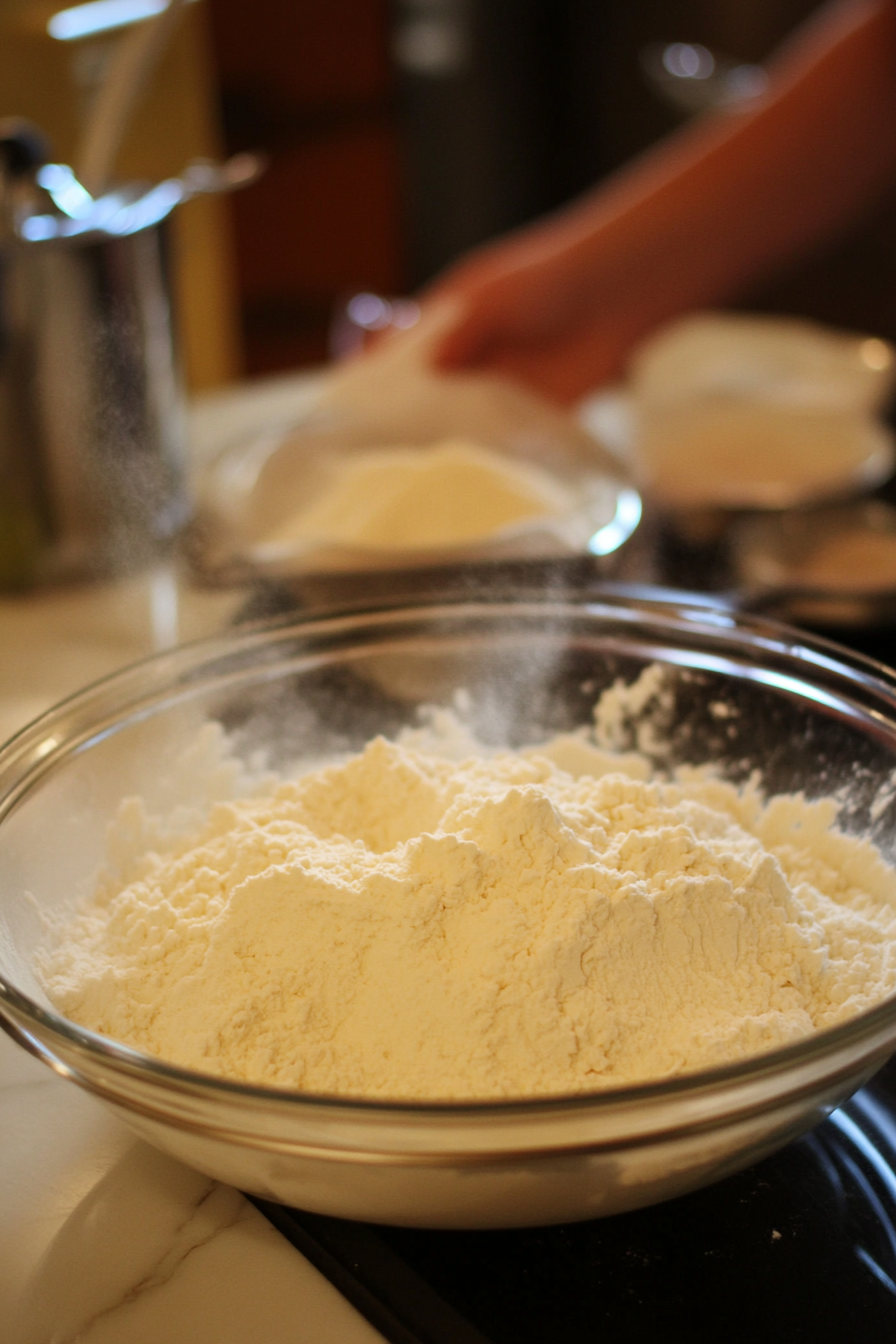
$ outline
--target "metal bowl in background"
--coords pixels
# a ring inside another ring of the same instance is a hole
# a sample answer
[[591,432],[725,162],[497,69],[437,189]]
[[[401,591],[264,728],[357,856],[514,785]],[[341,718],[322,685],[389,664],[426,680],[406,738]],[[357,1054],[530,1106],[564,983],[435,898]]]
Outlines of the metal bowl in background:
[[471,1228],[553,1223],[614,1213],[673,1197],[756,1161],[821,1120],[869,1078],[896,1046],[896,1001],[891,999],[839,1026],[763,1056],[690,1076],[595,1094],[477,1104],[372,1102],[248,1086],[170,1066],[66,1021],[47,1002],[30,969],[45,915],[90,882],[103,856],[107,825],[123,796],[141,793],[152,811],[196,800],[196,782],[182,766],[183,749],[209,719],[225,725],[237,754],[251,761],[263,749],[274,767],[344,749],[417,721],[420,701],[447,704],[461,687],[470,695],[474,727],[485,741],[516,745],[587,723],[596,697],[619,676],[630,680],[651,661],[667,666],[675,687],[675,710],[669,725],[669,763],[714,761],[734,781],[760,765],[768,791],[804,790],[809,797],[844,791],[843,827],[874,839],[891,862],[896,858],[896,800],[880,792],[896,767],[896,674],[785,627],[670,601],[634,600],[597,589],[590,595],[555,594],[551,599],[411,605],[244,629],[149,660],[83,692],[26,729],[0,753],[0,1014],[9,1033],[58,1072],[95,1094],[150,1143],[210,1175],[258,1195],[331,1215],[405,1225]]
[[107,578],[135,571],[168,556],[192,509],[186,481],[185,413],[170,298],[170,216],[178,205],[199,194],[229,191],[249,184],[264,166],[256,155],[236,155],[223,164],[193,163],[179,177],[154,184],[126,183],[93,198],[67,165],[43,161],[47,151],[35,129],[14,119],[0,122],[0,591],[59,581]]
[[754,610],[761,609],[803,624],[850,628],[886,625],[896,620],[896,509],[879,498],[839,505],[746,517],[733,524],[728,539],[732,578],[742,602]]

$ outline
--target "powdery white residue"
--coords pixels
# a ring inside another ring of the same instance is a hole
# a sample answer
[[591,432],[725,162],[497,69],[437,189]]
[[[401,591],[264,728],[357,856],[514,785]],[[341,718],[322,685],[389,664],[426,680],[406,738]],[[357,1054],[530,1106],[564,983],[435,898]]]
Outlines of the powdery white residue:
[[634,743],[638,751],[647,755],[658,756],[669,750],[666,732],[675,701],[667,679],[667,670],[658,663],[646,665],[634,682],[626,684],[621,678],[602,693],[594,709],[594,736],[599,746],[605,750],[619,751]]
[[173,850],[204,826],[210,807],[219,800],[248,795],[270,786],[275,779],[260,757],[246,764],[232,753],[230,742],[220,722],[208,721],[190,738],[176,756],[166,792],[173,792],[180,800],[164,813],[152,812],[143,798],[132,796],[124,800],[106,838],[106,866],[119,880],[128,881],[135,861],[150,851],[162,854]]
[[546,471],[466,440],[449,440],[424,448],[400,447],[371,450],[349,456],[335,468],[331,485],[269,538],[270,544],[333,543],[382,549],[452,546],[490,537],[532,519],[559,515],[571,508],[570,495]]
[[720,700],[710,702],[708,707],[711,714],[716,720],[725,720],[739,717],[739,712],[737,708],[727,702]]
[[869,813],[872,823],[878,822],[896,798],[896,770],[879,786],[870,807]]
[[649,779],[643,759],[614,756],[573,733],[527,752],[452,754],[377,738],[353,758],[274,786],[266,794],[216,805],[204,826],[165,855],[147,851],[126,876],[107,876],[42,961],[40,971],[53,1003],[76,1022],[171,1062],[231,1078],[309,1091],[386,1098],[480,1098],[570,1093],[669,1076],[762,1052],[843,1020],[896,988],[896,877],[871,844],[837,833],[835,803],[792,796],[764,800],[754,782],[740,789],[696,770],[668,783]]

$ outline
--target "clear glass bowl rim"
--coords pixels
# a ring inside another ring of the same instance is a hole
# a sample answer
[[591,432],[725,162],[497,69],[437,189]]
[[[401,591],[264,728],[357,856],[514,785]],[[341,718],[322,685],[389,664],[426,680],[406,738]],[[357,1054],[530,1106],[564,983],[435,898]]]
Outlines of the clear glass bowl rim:
[[[91,684],[55,705],[0,746],[0,839],[3,822],[46,773],[108,729],[151,714],[173,700],[161,695],[178,687],[177,701],[209,688],[196,673],[221,659],[264,649],[280,640],[385,628],[401,620],[466,617],[572,616],[659,623],[670,634],[736,642],[741,651],[767,649],[797,664],[805,682],[808,662],[871,695],[880,732],[883,710],[889,711],[888,736],[896,758],[896,673],[879,662],[820,637],[774,621],[741,615],[717,599],[636,585],[609,582],[587,592],[571,592],[540,600],[537,596],[496,594],[493,600],[396,601],[326,614],[291,615],[240,625],[229,632],[149,656]],[[56,1037],[116,1072],[168,1090],[230,1101],[262,1103],[299,1112],[305,1108],[368,1117],[445,1120],[450,1117],[499,1120],[598,1109],[608,1110],[717,1091],[783,1074],[867,1041],[888,1027],[896,1034],[896,995],[840,1024],[783,1047],[741,1061],[653,1082],[576,1093],[469,1101],[382,1100],[336,1094],[316,1094],[244,1083],[172,1065],[86,1029],[34,1002],[0,975],[0,1024],[18,1043],[52,1064],[50,1049],[31,1040],[20,1019],[33,1024],[42,1036]],[[72,718],[79,730],[58,738],[55,731]],[[130,715],[110,715],[122,697]]]

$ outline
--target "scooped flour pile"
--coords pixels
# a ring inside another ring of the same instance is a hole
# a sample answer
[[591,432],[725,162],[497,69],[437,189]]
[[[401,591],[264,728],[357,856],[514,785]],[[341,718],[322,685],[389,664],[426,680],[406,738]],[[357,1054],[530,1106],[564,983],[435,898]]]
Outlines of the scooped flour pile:
[[506,529],[538,517],[555,516],[572,507],[569,494],[546,472],[468,441],[447,441],[425,448],[397,448],[373,450],[347,458],[336,470],[328,488],[268,538],[268,545],[301,542],[331,543],[381,549],[450,547],[491,537]]
[[[167,854],[148,852],[127,872],[107,876],[43,959],[42,975],[51,999],[69,1018],[167,1061],[228,1077],[316,1092],[399,1098],[478,1098],[565,1093],[655,1079],[759,1053],[848,1018],[896,989],[896,875],[870,843],[837,832],[835,803],[784,796],[769,799],[693,772],[672,783],[650,780],[644,758],[607,754],[576,734],[531,751],[449,757],[418,733],[398,743],[377,738],[359,755],[240,801],[216,805],[204,829]],[[122,809],[121,829],[138,826],[140,806],[133,800]]]

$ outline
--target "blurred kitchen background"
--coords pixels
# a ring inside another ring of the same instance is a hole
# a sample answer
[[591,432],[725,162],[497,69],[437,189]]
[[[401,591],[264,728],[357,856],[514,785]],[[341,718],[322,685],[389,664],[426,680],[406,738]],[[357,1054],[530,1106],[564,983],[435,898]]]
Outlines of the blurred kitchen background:
[[[761,62],[815,6],[810,0],[496,0],[200,0],[191,5],[134,122],[118,164],[119,177],[154,180],[178,172],[188,160],[250,149],[266,153],[269,167],[260,182],[232,196],[196,199],[175,214],[176,294],[188,385],[194,390],[320,362],[327,356],[334,311],[354,292],[410,293],[470,246],[564,203],[706,105],[750,94],[762,86]],[[57,161],[71,161],[84,115],[122,28],[65,39],[50,37],[46,24],[61,7],[50,0],[0,0],[0,114],[29,116],[49,133]],[[834,246],[780,276],[774,285],[743,297],[745,308],[802,315],[896,339],[896,200],[890,199]],[[154,13],[153,0],[107,0],[107,19]]]

